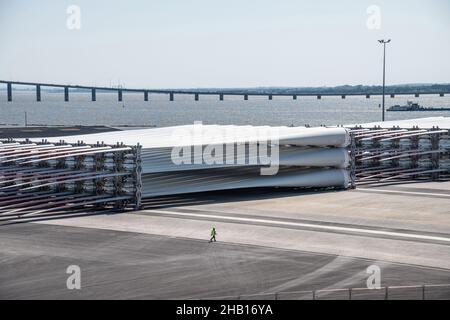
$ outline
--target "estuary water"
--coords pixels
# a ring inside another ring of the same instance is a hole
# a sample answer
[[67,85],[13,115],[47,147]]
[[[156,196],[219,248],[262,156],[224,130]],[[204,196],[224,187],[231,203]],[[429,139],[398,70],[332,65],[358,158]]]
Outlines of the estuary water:
[[[225,96],[225,101],[219,101],[218,96],[200,96],[200,101],[195,101],[193,96],[175,95],[175,102],[170,102],[167,95],[150,95],[150,101],[145,102],[142,94],[124,93],[122,102],[117,102],[117,93],[97,93],[97,102],[90,101],[90,93],[78,92],[70,92],[70,102],[64,102],[63,92],[42,92],[42,102],[35,102],[35,91],[13,91],[13,102],[7,102],[6,91],[1,90],[0,95],[0,126],[14,125],[23,126],[25,122],[25,112],[28,125],[99,125],[122,126],[154,126],[161,127],[186,124],[192,124],[196,121],[201,121],[206,124],[265,125],[292,125],[299,126],[307,124],[314,126],[372,122],[381,120],[381,97],[372,97],[368,100],[365,96],[359,97],[322,97],[321,101],[314,97],[298,97],[297,101],[289,97],[274,97],[271,101],[264,97],[249,97],[248,102],[239,96]],[[427,107],[450,107],[450,96],[425,95],[418,98],[411,96],[398,96],[394,98],[386,97],[386,107],[397,104],[405,105],[408,99]],[[406,119],[437,116],[450,116],[450,111],[440,112],[386,112],[387,120]]]

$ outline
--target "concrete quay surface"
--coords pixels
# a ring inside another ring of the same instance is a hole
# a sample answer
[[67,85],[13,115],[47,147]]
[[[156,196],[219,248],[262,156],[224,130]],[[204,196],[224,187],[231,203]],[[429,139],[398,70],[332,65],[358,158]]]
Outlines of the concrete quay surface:
[[[450,182],[428,182],[397,185],[361,186],[351,191],[307,192],[280,189],[245,190],[223,193],[212,193],[146,200],[144,210],[129,213],[89,215],[72,218],[45,219],[24,223],[4,224],[0,226],[0,298],[7,299],[195,299],[232,296],[259,295],[254,298],[268,296],[272,293],[366,287],[367,267],[374,265],[380,266],[382,286],[420,286],[426,284],[450,284]],[[68,290],[66,268],[71,265],[78,265],[81,270],[81,290]],[[411,288],[410,292],[398,293],[397,298],[421,298],[418,289]],[[209,232],[214,225],[218,233],[217,243],[209,243]],[[439,297],[450,299],[450,287],[442,287]],[[344,292],[329,295],[329,298],[347,298]]]

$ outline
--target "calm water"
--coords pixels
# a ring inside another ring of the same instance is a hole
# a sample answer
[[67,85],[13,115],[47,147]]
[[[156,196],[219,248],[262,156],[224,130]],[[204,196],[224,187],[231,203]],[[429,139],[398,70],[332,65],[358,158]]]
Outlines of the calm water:
[[[42,125],[147,125],[154,125],[160,127],[185,124],[191,124],[195,121],[202,121],[207,124],[270,125],[332,125],[380,121],[381,111],[378,106],[381,102],[381,98],[349,97],[342,99],[338,97],[323,97],[321,101],[313,97],[299,97],[296,101],[289,97],[275,97],[271,102],[265,97],[249,97],[249,101],[244,101],[242,97],[225,97],[225,101],[218,101],[218,97],[213,96],[207,97],[200,96],[200,101],[195,102],[192,96],[175,96],[175,101],[171,103],[166,95],[150,95],[150,102],[143,102],[143,94],[124,94],[124,101],[119,103],[115,93],[97,93],[97,102],[90,102],[90,93],[70,93],[70,102],[64,102],[63,94],[42,92],[42,102],[35,102],[35,92],[13,92],[13,102],[6,102],[6,91],[0,91],[0,125],[23,125],[26,110],[29,124]],[[402,96],[394,98],[387,97],[386,107],[396,104],[405,104],[408,99],[417,102],[426,107],[450,107],[450,96],[442,97],[435,95],[416,98],[412,96]],[[387,120],[392,120],[436,116],[450,116],[450,112],[387,112]]]

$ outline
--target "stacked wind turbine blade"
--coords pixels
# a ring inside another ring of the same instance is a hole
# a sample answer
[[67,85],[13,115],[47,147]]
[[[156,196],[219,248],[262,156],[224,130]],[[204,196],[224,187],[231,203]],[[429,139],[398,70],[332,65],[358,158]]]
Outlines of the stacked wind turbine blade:
[[37,138],[37,140],[45,139],[52,140],[63,140],[71,142],[80,140],[87,144],[95,144],[100,141],[105,144],[114,144],[119,141],[124,145],[132,146],[138,144],[142,145],[143,149],[170,148],[187,146],[225,144],[257,142],[266,138],[270,139],[280,145],[285,145],[327,147],[347,147],[350,143],[351,139],[347,129],[341,128],[313,127],[315,128],[299,127],[244,126],[226,125],[209,125],[196,124],[190,125],[145,129],[117,131],[84,135],[79,135],[49,138]]
[[352,132],[354,139],[354,156],[355,178],[359,184],[364,183],[368,184],[373,183],[412,180],[421,180],[448,181],[450,177],[450,117],[434,117],[432,118],[425,118],[389,121],[376,123],[362,124],[354,126],[347,126]]
[[150,197],[199,192],[236,189],[266,187],[297,187],[308,188],[347,187],[350,182],[348,172],[344,169],[301,169],[293,167],[282,167],[276,175],[260,175],[259,169],[254,167],[239,167],[232,170],[223,169],[197,170],[187,171],[182,173],[178,172],[171,172],[151,174],[147,174],[143,176],[143,186],[142,197]]
[[0,142],[0,221],[12,217],[21,217],[65,210],[71,208],[91,206],[104,206],[109,203],[118,206],[120,202],[131,201],[135,196],[135,186],[133,182],[134,172],[136,162],[134,158],[135,148],[123,146],[89,145],[81,144],[49,143],[45,140],[34,143],[27,140],[23,141],[7,141]]
[[[144,149],[142,155],[143,164],[142,162],[143,172],[147,174],[178,171],[195,170],[218,168],[240,167],[244,161],[249,164],[260,166],[268,165],[256,154],[234,153],[233,157],[224,157],[222,161],[205,165],[201,159],[206,148],[202,147],[202,152],[199,156],[195,154],[191,156],[190,161],[180,164],[173,163],[173,148]],[[346,148],[325,148],[309,147],[287,146],[279,146],[279,155],[278,159],[273,159],[271,165],[305,167],[327,167],[346,168],[349,164],[349,155]],[[215,145],[214,148],[220,148],[220,145]]]
[[305,188],[328,187],[347,188],[350,182],[349,167],[350,158],[347,148],[351,140],[348,131],[343,128],[324,128],[248,126],[194,125],[112,132],[60,138],[69,141],[81,140],[85,143],[91,144],[100,141],[107,144],[113,144],[119,141],[126,145],[138,145],[142,147],[140,157],[141,163],[142,197],[146,197],[218,190],[263,187],[300,187]]

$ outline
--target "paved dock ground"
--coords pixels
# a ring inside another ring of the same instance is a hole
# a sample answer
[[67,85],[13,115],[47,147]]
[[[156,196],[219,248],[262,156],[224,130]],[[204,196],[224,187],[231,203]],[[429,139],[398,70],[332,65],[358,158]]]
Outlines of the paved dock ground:
[[[346,288],[365,288],[368,276],[366,268],[373,264],[381,268],[381,286],[420,286],[424,284],[450,284],[450,182],[428,182],[397,185],[362,186],[353,191],[305,192],[293,190],[252,190],[161,198],[146,201],[144,210],[132,213],[106,214],[5,225],[0,226],[0,298],[112,299],[127,298],[145,299],[184,298],[208,298],[230,296],[273,298],[273,293]],[[81,290],[67,290],[66,285],[66,267],[77,264],[81,269]],[[389,298],[421,299],[422,289],[417,287],[408,289],[390,289]],[[450,287],[431,287],[426,289],[427,298],[450,298]],[[318,298],[348,298],[348,291],[318,292]],[[218,230],[217,243],[207,243],[212,225]],[[352,298],[367,297],[367,292],[353,291]],[[370,291],[370,296],[384,297],[384,291]],[[279,298],[289,298],[293,295],[279,293]],[[311,298],[306,293],[295,297]]]
[[0,139],[17,138],[17,139],[26,138],[53,137],[57,137],[75,135],[89,134],[107,132],[114,131],[118,131],[119,129],[106,126],[53,126],[55,127],[47,126],[33,126],[21,127],[1,126],[0,124]]

